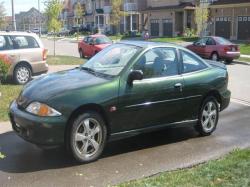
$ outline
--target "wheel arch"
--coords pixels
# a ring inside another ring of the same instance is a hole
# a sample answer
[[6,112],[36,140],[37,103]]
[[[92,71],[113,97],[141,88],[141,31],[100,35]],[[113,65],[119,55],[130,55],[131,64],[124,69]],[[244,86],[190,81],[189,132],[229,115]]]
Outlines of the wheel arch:
[[210,96],[215,97],[215,98],[220,106],[222,102],[222,100],[221,96],[218,90],[210,90],[207,94],[203,96],[201,104],[202,105],[205,99]]
[[219,52],[215,50],[211,52],[211,53],[210,57],[211,59],[213,54],[217,54],[219,59],[220,57]]
[[13,74],[16,68],[17,67],[21,65],[25,65],[29,67],[31,71],[31,74],[33,74],[33,70],[32,67],[28,61],[23,60],[21,61],[20,61],[15,65],[13,69]]
[[106,125],[108,137],[110,134],[110,129],[109,120],[107,115],[105,111],[102,106],[101,106],[97,104],[92,103],[90,104],[85,104],[81,106],[80,106],[72,112],[67,122],[64,135],[65,135],[65,140],[69,139],[68,138],[69,133],[68,133],[71,127],[71,125],[74,119],[75,119],[81,114],[85,112],[90,111],[96,112],[101,115]]

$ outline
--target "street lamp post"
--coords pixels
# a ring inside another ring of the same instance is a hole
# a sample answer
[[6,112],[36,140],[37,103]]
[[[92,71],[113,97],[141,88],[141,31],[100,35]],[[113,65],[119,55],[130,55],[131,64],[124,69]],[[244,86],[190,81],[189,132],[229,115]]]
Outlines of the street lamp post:
[[42,19],[40,7],[40,0],[38,0],[38,4],[39,16],[39,37],[41,37],[41,19]]
[[12,8],[12,28],[15,32],[16,30],[16,22],[15,17],[14,4],[14,0],[11,0]]

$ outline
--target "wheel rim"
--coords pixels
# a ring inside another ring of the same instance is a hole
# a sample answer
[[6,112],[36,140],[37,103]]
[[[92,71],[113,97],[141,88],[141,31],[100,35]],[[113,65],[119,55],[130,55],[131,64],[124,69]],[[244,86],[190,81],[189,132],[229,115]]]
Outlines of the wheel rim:
[[215,126],[216,125],[217,115],[217,108],[214,102],[208,102],[203,109],[202,116],[201,120],[202,126],[205,132],[211,132]]
[[27,82],[28,82],[30,75],[30,74],[29,70],[25,67],[19,67],[17,70],[17,75],[16,73],[18,82],[23,84]]
[[217,61],[218,59],[218,58],[217,54],[213,54],[212,56],[212,60]]
[[88,118],[79,124],[79,125],[74,135],[74,145],[79,154],[83,157],[86,158],[90,157],[96,154],[96,153],[99,149],[102,141],[102,129],[100,123],[96,120],[92,118]]

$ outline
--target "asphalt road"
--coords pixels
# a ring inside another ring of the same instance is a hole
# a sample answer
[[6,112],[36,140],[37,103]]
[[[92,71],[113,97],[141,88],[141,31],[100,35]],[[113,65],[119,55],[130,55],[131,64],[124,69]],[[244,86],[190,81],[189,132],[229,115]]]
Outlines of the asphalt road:
[[[24,141],[13,133],[8,122],[0,125],[0,151],[7,157],[0,160],[0,186],[82,186],[86,187],[91,186],[106,186],[110,184],[117,184],[126,181],[152,175],[161,172],[178,168],[186,167],[212,159],[218,158],[236,148],[243,148],[250,147],[250,86],[249,82],[250,66],[247,64],[234,63],[228,66],[230,80],[229,87],[232,92],[232,101],[229,107],[221,113],[218,128],[212,136],[206,137],[199,137],[197,133],[191,127],[179,128],[170,128],[163,131],[146,134],[120,141],[109,143],[106,148],[103,157],[96,162],[83,165],[78,165],[60,149],[47,151],[43,151],[31,144]],[[56,67],[52,66],[51,71],[58,71]]]

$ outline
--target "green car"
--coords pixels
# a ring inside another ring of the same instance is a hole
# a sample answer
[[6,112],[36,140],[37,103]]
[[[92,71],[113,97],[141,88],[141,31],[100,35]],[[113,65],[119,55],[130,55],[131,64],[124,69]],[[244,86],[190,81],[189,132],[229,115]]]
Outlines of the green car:
[[13,128],[20,137],[41,147],[51,147],[64,145],[72,154],[77,161],[85,163],[96,160],[102,153],[107,142],[161,129],[171,126],[193,125],[202,136],[210,135],[215,129],[219,118],[219,112],[223,110],[229,105],[231,93],[228,89],[228,73],[224,64],[211,61],[205,61],[187,49],[173,44],[132,41],[125,41],[107,47],[78,68],[47,75],[34,80],[26,85],[16,100],[11,103],[9,113]]

